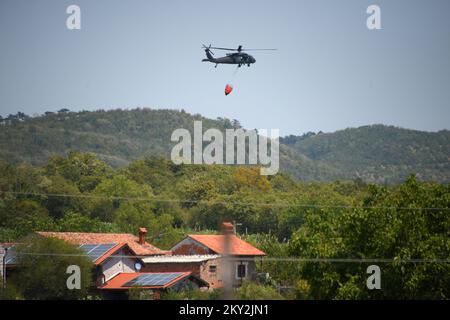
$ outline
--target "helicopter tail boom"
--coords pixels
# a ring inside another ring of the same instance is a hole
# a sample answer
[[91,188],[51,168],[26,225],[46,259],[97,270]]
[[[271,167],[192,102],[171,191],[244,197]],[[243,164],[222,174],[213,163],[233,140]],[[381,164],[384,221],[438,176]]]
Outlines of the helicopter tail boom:
[[213,61],[214,59],[214,57],[212,55],[210,50],[208,49],[205,50],[205,51],[207,58],[207,59],[202,60],[205,61]]

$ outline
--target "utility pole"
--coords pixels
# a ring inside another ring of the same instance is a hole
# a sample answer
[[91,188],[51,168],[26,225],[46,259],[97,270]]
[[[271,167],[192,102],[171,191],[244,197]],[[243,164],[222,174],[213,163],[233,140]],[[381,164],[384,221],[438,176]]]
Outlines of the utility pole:
[[8,248],[5,247],[5,248],[0,247],[0,253],[2,254],[1,259],[2,257],[2,266],[1,264],[2,272],[2,284],[4,290],[6,287],[6,259]]
[[237,226],[242,226],[242,223],[239,223],[234,220],[233,219],[233,223],[234,233],[237,234]]

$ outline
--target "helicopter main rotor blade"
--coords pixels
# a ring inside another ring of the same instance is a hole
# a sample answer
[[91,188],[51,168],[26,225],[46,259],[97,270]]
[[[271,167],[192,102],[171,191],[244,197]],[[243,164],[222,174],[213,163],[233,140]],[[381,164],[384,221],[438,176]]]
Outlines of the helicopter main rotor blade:
[[237,49],[228,48],[214,47],[209,47],[212,49],[222,50],[233,51],[237,51]]
[[212,49],[224,50],[231,51],[264,51],[270,50],[271,51],[278,50],[274,48],[254,49],[239,48],[235,49],[230,48],[214,47],[209,47]]
[[245,48],[241,49],[241,51],[273,51],[278,50],[274,48],[266,49],[243,49]]
[[230,51],[240,52],[243,51],[274,51],[278,49],[274,48],[266,48],[248,49],[244,48],[241,46],[240,46],[237,48],[232,48],[216,47],[212,47],[210,44],[208,47],[203,44],[203,48],[210,50],[211,49],[221,50]]

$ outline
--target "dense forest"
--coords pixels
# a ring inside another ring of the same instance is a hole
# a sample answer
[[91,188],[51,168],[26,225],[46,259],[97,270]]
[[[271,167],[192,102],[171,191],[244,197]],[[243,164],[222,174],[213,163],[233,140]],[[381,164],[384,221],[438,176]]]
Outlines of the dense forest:
[[[54,155],[37,167],[26,163],[12,164],[5,161],[0,162],[0,242],[16,241],[36,230],[100,232],[126,232],[135,233],[139,226],[149,229],[147,241],[166,250],[189,233],[216,232],[219,222],[227,220],[239,223],[237,233],[266,252],[269,258],[257,267],[271,275],[264,290],[280,298],[317,299],[416,298],[446,299],[450,297],[450,267],[448,260],[450,253],[450,186],[433,182],[422,182],[413,175],[396,185],[366,184],[361,178],[353,181],[317,182],[298,181],[283,172],[273,176],[261,176],[257,167],[208,165],[176,165],[163,157],[146,157],[115,168],[92,153],[69,152],[67,156]],[[377,263],[383,271],[383,290],[366,290],[366,267],[372,263],[363,259],[382,259]],[[249,284],[239,291],[243,298],[255,296],[256,289]],[[339,261],[351,258],[356,261]]]
[[[28,162],[33,165],[43,165],[53,154],[66,155],[71,151],[91,152],[115,168],[125,167],[133,161],[149,156],[169,157],[170,151],[174,144],[170,140],[172,132],[178,128],[193,129],[193,120],[202,120],[204,129],[215,127],[222,131],[228,128],[241,128],[239,121],[220,118],[214,120],[205,118],[198,114],[192,115],[184,111],[145,109],[71,112],[67,109],[62,109],[58,112],[46,112],[45,115],[31,117],[21,112],[0,119],[0,158],[10,163]],[[370,183],[393,184],[402,182],[411,174],[415,174],[422,180],[450,183],[450,131],[424,132],[381,125],[373,125],[356,128],[351,128],[331,133],[311,132],[298,136],[287,136],[280,139],[280,163],[282,171],[288,173],[297,180],[312,181],[352,180],[358,178]]]

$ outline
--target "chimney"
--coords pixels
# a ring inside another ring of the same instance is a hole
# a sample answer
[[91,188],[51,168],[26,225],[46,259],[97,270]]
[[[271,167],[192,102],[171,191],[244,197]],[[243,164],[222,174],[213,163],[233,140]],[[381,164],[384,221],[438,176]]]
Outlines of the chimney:
[[145,238],[147,233],[147,229],[143,227],[142,227],[140,228],[139,229],[139,241],[138,239],[139,244],[144,245],[145,243]]
[[235,229],[233,223],[229,222],[223,222],[221,225],[221,230],[222,234],[226,235],[235,234]]

